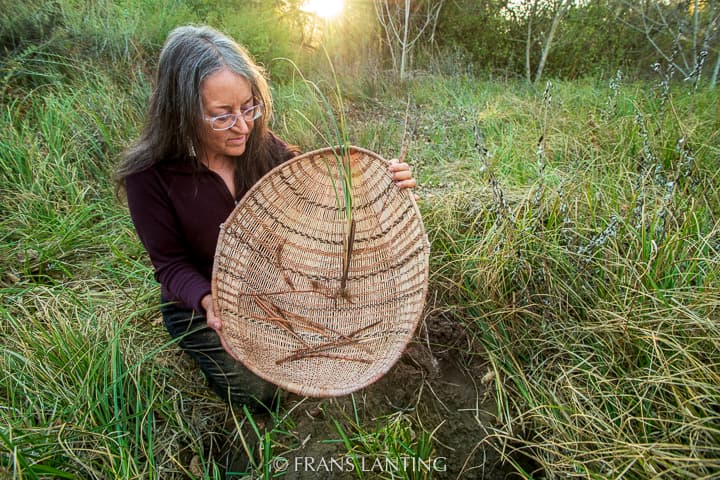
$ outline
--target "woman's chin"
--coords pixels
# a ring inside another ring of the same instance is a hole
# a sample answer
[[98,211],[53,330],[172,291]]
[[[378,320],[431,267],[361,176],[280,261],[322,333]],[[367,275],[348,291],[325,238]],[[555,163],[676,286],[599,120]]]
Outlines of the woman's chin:
[[243,154],[246,148],[246,144],[244,143],[240,143],[242,144],[228,144],[226,147],[226,155],[231,156],[239,156]]

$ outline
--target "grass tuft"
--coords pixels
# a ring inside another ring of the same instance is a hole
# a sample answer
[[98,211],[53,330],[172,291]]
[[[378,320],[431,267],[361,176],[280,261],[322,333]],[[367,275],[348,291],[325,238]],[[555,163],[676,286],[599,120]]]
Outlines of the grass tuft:
[[[720,185],[716,163],[719,153],[718,89],[670,84],[658,87],[615,74],[611,81],[594,78],[554,84],[543,91],[519,82],[484,81],[470,76],[417,75],[401,89],[381,73],[345,83],[344,137],[391,159],[400,152],[408,93],[414,107],[407,157],[419,182],[420,205],[432,247],[431,288],[436,307],[474,331],[473,353],[488,358],[497,408],[490,442],[521,470],[512,451],[533,458],[543,473],[524,471],[524,478],[711,478],[720,468]],[[0,125],[0,295],[0,475],[15,478],[222,478],[228,443],[244,448],[252,475],[272,478],[274,459],[299,449],[293,410],[278,409],[265,429],[249,412],[231,411],[209,394],[200,375],[167,338],[157,312],[159,290],[124,206],[115,199],[110,172],[125,144],[138,134],[150,85],[151,59],[171,24],[202,19],[170,0],[158,4],[96,2],[73,9],[64,1],[45,12],[17,3],[18,25],[36,25],[36,29],[4,29]],[[432,456],[435,437],[406,415],[390,413],[367,424],[352,416],[327,419],[328,435],[339,440],[358,463],[364,455],[426,459]],[[323,144],[323,139],[306,124],[322,125],[324,109],[286,73],[285,82],[273,84],[279,113],[273,129],[306,150]]]

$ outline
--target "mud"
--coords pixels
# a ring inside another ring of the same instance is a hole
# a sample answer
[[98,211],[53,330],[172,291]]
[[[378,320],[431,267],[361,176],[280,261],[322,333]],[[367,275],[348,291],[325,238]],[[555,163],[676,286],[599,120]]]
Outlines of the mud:
[[[433,316],[425,321],[399,361],[386,375],[372,385],[349,396],[336,399],[306,399],[290,395],[282,406],[291,412],[293,431],[287,432],[301,444],[283,451],[274,450],[273,454],[281,457],[272,466],[277,470],[283,470],[285,479],[359,478],[353,469],[362,469],[364,478],[501,479],[521,478],[509,463],[503,461],[496,445],[488,435],[496,421],[497,406],[494,400],[492,374],[481,356],[467,353],[477,351],[469,334],[461,323],[443,316]],[[381,436],[390,429],[388,424],[405,426],[405,443],[416,446],[421,436],[431,437],[432,450],[427,461],[413,460],[412,454],[403,455],[401,444],[399,456],[409,472],[405,475],[396,472],[400,465],[390,460],[385,452],[372,452],[374,436]],[[348,437],[354,437],[352,444],[362,443],[359,437],[365,438],[366,450],[356,456],[354,465],[343,442],[340,430]]]

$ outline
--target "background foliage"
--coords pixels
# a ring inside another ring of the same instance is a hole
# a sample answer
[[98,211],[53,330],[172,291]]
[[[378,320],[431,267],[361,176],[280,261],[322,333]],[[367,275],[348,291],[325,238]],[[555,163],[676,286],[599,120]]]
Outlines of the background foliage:
[[[141,127],[157,55],[168,30],[183,23],[208,23],[236,37],[266,66],[278,108],[272,129],[307,150],[323,144],[301,114],[319,126],[327,115],[299,72],[325,92],[343,91],[351,141],[391,158],[402,145],[407,102],[412,107],[408,154],[419,182],[420,205],[432,245],[431,294],[427,315],[452,319],[470,333],[462,358],[487,362],[489,373],[483,378],[495,399],[494,423],[477,426],[478,449],[498,449],[508,462],[532,458],[515,466],[524,478],[712,478],[720,468],[720,180],[720,100],[712,79],[718,56],[717,4],[708,0],[641,2],[602,0],[579,2],[563,13],[541,82],[525,81],[530,2],[446,0],[435,30],[428,30],[412,53],[410,74],[400,82],[370,2],[350,0],[343,17],[325,22],[303,11],[299,0],[27,1],[0,4],[0,256],[4,261],[0,283],[0,476],[12,478],[222,478],[220,454],[231,444],[258,444],[252,474],[270,479],[272,457],[294,451],[306,440],[293,435],[296,412],[274,411],[275,427],[261,432],[248,413],[229,411],[206,391],[198,371],[182,359],[164,331],[157,314],[158,288],[122,201],[115,198],[111,169]],[[390,416],[362,425],[356,419],[332,418],[334,441],[350,452],[409,452],[427,457],[437,445],[421,418]],[[531,67],[536,67],[557,3],[537,2],[530,35]],[[412,29],[431,1],[413,1]],[[252,438],[239,437],[240,424],[251,427]]]

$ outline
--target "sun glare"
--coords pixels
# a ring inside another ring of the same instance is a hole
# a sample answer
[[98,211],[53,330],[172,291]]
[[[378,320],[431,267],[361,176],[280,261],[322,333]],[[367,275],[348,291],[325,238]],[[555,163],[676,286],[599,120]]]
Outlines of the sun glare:
[[326,19],[334,18],[342,12],[344,5],[343,0],[307,0],[301,8],[305,11]]

